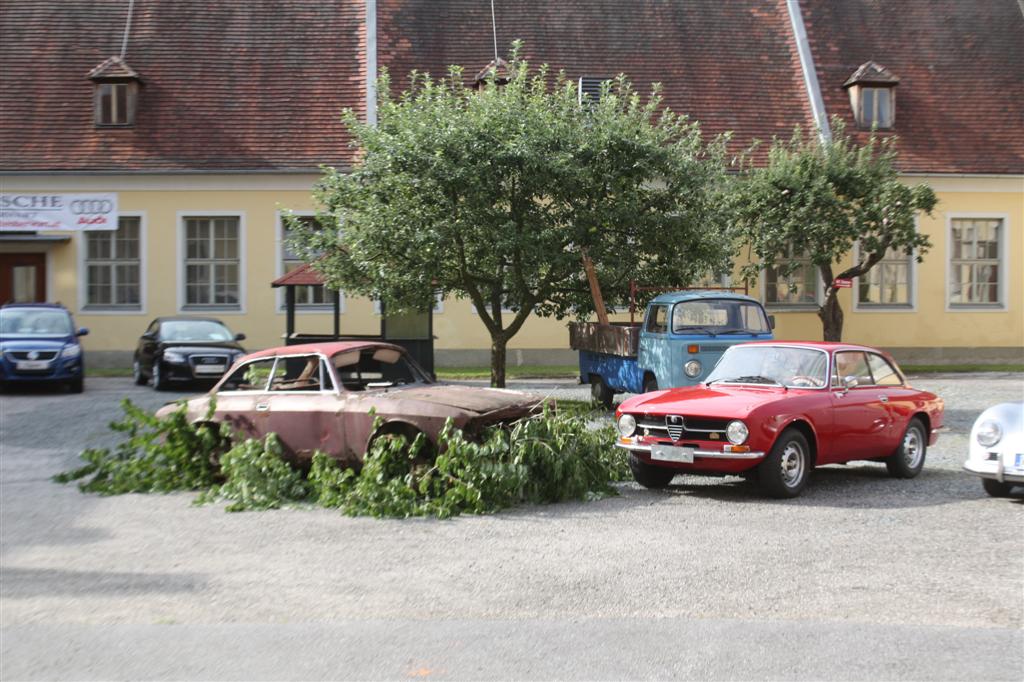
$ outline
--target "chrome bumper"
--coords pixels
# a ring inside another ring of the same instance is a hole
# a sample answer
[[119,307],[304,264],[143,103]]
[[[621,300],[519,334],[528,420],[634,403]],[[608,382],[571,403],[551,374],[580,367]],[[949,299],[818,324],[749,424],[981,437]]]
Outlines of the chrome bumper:
[[[741,460],[752,459],[756,459],[764,457],[766,453],[754,451],[748,452],[735,452],[713,451],[699,449],[695,449],[693,453],[694,457]],[[636,444],[626,444],[616,441],[616,447],[635,452],[644,452],[648,453],[652,450],[650,445]]]
[[1013,473],[1007,473],[1001,458],[993,463],[997,466],[984,468],[973,466],[971,462],[968,462],[963,465],[963,470],[967,472],[981,477],[995,480],[1005,483],[1009,483],[1024,484],[1024,474],[1017,473],[1015,469]]

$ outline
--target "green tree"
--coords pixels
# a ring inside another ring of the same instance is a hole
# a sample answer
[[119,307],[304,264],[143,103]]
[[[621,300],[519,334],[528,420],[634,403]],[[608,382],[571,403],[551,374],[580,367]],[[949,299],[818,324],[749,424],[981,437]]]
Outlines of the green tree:
[[[767,165],[749,170],[737,183],[730,199],[734,209],[733,228],[741,248],[747,247],[756,260],[743,267],[745,279],[755,281],[761,268],[774,268],[781,282],[798,265],[787,257],[791,250],[802,251],[817,269],[825,288],[825,299],[818,311],[825,341],[841,341],[844,317],[833,281],[863,276],[883,258],[889,249],[916,255],[918,263],[931,245],[929,239],[915,230],[915,218],[920,210],[930,214],[937,202],[933,190],[926,185],[908,186],[899,181],[894,163],[897,156],[893,137],[881,140],[873,135],[861,146],[847,135],[841,119],[833,119],[831,140],[821,140],[816,133],[803,134],[798,127],[789,141],[775,141],[769,152]],[[860,243],[859,260],[836,274],[836,265]]]
[[594,309],[580,259],[587,252],[595,265],[600,283],[613,304],[622,302],[629,279],[682,285],[709,271],[728,267],[729,251],[720,196],[724,175],[724,141],[704,145],[697,125],[663,108],[656,86],[648,98],[641,98],[623,76],[606,83],[599,98],[579,103],[575,82],[544,67],[532,72],[513,48],[506,85],[490,80],[477,90],[464,85],[461,70],[453,67],[441,81],[413,73],[410,89],[393,98],[386,73],[379,84],[378,125],[362,124],[351,111],[344,116],[361,152],[351,173],[328,169],[314,193],[323,210],[319,232],[296,226],[296,245],[335,288],[381,298],[389,310],[427,310],[436,291],[472,301],[491,338],[491,384],[504,386],[506,346],[532,313],[543,316],[587,315]]

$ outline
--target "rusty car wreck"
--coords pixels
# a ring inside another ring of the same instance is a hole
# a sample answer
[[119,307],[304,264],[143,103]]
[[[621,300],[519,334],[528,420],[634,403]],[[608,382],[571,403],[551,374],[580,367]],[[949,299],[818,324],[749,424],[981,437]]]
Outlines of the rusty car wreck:
[[[421,433],[434,445],[446,421],[451,418],[456,426],[473,435],[488,426],[511,422],[542,411],[543,399],[533,395],[516,391],[438,384],[398,346],[380,342],[349,341],[288,346],[268,349],[242,357],[208,393],[187,401],[187,416],[191,422],[206,420],[211,400],[216,401],[209,421],[227,424],[241,438],[259,438],[276,433],[289,459],[301,464],[319,450],[349,466],[359,466],[373,439],[388,434],[403,435],[411,440]],[[171,403],[156,413],[159,418],[178,408]],[[373,426],[376,417],[383,422],[374,430]]]

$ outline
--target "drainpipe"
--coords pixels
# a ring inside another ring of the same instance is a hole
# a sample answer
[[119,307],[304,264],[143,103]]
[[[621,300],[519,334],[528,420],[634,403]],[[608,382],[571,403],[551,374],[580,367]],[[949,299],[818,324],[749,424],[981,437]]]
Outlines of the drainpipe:
[[377,0],[366,0],[366,15],[365,19],[366,27],[366,121],[368,125],[376,126],[377,121]]
[[787,7],[789,14],[809,100],[812,114],[822,142],[827,142],[831,140],[831,133],[827,115],[821,93],[816,70],[800,8],[799,0],[787,0]]

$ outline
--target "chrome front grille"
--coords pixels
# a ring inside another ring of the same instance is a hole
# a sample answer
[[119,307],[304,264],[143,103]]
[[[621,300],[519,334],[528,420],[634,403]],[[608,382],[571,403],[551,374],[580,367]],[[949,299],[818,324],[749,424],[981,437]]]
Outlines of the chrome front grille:
[[684,427],[684,417],[677,415],[667,415],[665,419],[666,428],[669,435],[673,441],[677,441],[681,439],[685,430]]
[[637,418],[637,429],[640,434],[654,438],[667,439],[677,442],[684,440],[717,441],[725,441],[728,420],[702,418],[679,415],[667,415],[663,417],[653,415]]

